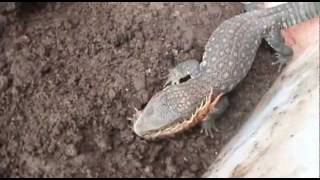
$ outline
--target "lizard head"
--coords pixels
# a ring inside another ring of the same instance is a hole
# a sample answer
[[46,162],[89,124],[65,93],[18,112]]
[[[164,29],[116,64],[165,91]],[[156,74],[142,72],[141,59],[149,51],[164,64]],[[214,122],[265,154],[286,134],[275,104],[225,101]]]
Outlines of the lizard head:
[[[153,139],[166,137],[171,136],[179,132],[181,132],[194,126],[203,120],[203,119],[208,113],[211,108],[217,103],[219,99],[222,94],[221,94],[214,99],[215,100],[211,99],[212,95],[212,90],[210,93],[201,103],[198,107],[194,108],[189,105],[184,106],[184,108],[189,108],[194,112],[186,116],[182,115],[185,113],[181,113],[181,109],[183,109],[183,105],[187,104],[182,98],[176,99],[178,105],[176,111],[173,110],[167,102],[167,98],[175,92],[171,91],[161,91],[151,98],[151,99],[143,111],[137,111],[137,112],[134,118],[133,130],[137,135],[146,139]],[[182,92],[188,92],[187,90]],[[181,90],[179,94],[181,94]]]
[[169,108],[165,102],[166,93],[169,93],[165,91],[161,91],[154,95],[150,100],[146,106],[142,111],[137,111],[137,112],[133,120],[133,130],[138,136],[143,137],[158,133],[164,129],[171,126],[173,124],[178,121],[179,121],[179,117],[178,113]]

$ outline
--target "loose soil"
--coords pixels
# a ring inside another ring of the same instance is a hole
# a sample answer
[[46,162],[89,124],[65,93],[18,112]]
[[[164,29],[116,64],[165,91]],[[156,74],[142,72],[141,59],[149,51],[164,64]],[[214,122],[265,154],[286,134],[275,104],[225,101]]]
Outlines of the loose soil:
[[275,60],[273,53],[264,42],[260,48],[252,68],[245,80],[230,94],[230,106],[222,118],[216,122],[220,131],[214,134],[214,138],[207,137],[200,133],[200,125],[173,138],[152,142],[146,141],[136,136],[131,129],[132,123],[126,119],[134,114],[134,107],[142,109],[154,93],[161,90],[169,70],[178,63],[188,59],[196,59],[201,61],[205,45],[212,32],[225,20],[243,12],[242,4],[238,3],[56,3],[45,6],[30,7],[17,14],[7,16],[5,29],[0,44],[0,177],[200,177],[214,160],[223,146],[227,143],[238,130],[277,76],[277,67],[272,67],[271,62]]

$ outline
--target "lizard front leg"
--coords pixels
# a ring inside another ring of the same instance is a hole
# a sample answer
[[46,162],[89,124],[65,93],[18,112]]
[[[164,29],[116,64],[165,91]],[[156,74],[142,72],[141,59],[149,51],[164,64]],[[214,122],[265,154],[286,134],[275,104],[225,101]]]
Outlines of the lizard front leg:
[[281,71],[282,67],[288,63],[288,61],[292,59],[293,53],[293,49],[289,46],[285,44],[285,41],[281,33],[281,30],[279,29],[272,29],[267,37],[265,38],[269,45],[276,51],[277,61],[273,62],[272,65],[274,65],[279,64],[279,68],[278,71]]
[[175,67],[173,69],[169,70],[169,75],[167,80],[164,86],[165,87],[169,84],[171,83],[171,85],[178,84],[179,84],[181,79],[187,77],[189,74],[191,78],[194,78],[200,71],[200,66],[198,61],[196,60],[187,60],[185,61],[180,63]]
[[213,107],[205,118],[201,125],[202,126],[201,133],[203,133],[204,132],[206,136],[210,136],[212,139],[213,135],[213,130],[216,132],[220,131],[219,130],[216,126],[216,124],[215,123],[217,119],[221,117],[221,115],[225,112],[229,105],[229,100],[227,96],[223,96],[216,105],[216,106]]

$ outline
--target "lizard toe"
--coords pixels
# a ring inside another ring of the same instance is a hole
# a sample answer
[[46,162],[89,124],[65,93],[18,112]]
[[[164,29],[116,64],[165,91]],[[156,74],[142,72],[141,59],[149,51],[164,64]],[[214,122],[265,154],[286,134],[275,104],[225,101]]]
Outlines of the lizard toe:
[[272,61],[272,65],[279,65],[278,69],[278,73],[279,72],[287,65],[291,58],[291,55],[290,57],[284,56],[278,53],[276,54],[277,60],[273,62]]
[[204,132],[205,136],[208,136],[212,138],[214,137],[214,133],[217,132],[219,132],[219,130],[216,126],[215,123],[210,122],[210,121],[207,120],[205,121],[201,124],[201,131],[202,135]]

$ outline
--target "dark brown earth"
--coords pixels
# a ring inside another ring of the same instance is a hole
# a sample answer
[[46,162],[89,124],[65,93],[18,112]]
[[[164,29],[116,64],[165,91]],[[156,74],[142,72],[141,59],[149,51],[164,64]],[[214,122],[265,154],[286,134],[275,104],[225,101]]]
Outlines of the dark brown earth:
[[212,31],[225,20],[242,12],[242,5],[237,3],[63,3],[61,4],[50,4],[46,7],[22,11],[18,16],[9,14],[1,43],[0,53],[0,177],[200,177],[217,156],[220,150],[238,130],[263,95],[278,75],[276,67],[271,66],[271,62],[275,59],[270,49],[264,44],[260,48],[252,69],[245,80],[230,94],[231,106],[217,124],[220,130],[212,139],[201,134],[199,126],[173,138],[154,142],[148,142],[136,136],[131,129],[131,123],[126,119],[134,114],[133,107],[143,108],[153,94],[162,88],[169,68],[180,62],[192,58],[201,60],[205,45]]

